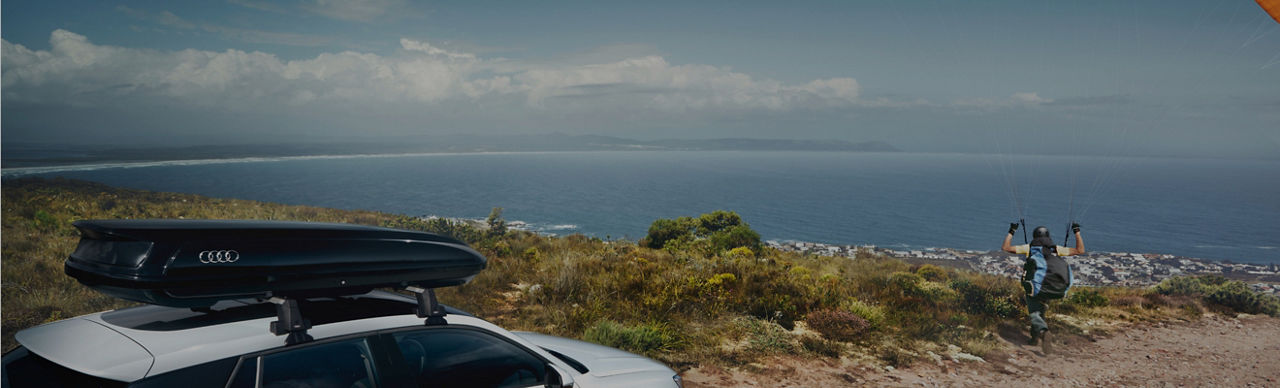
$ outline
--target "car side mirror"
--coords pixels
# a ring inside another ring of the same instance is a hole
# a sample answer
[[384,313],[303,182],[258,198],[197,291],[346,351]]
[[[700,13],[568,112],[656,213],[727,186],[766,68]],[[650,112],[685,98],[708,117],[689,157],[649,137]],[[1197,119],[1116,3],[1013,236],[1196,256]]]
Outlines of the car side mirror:
[[574,387],[573,376],[554,364],[548,363],[546,373],[546,386],[549,388],[569,388]]

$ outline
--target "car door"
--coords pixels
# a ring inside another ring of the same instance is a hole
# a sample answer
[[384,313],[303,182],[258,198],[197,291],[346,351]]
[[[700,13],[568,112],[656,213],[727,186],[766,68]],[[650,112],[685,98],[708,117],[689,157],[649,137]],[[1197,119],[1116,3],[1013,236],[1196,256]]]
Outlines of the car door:
[[387,333],[399,354],[414,386],[423,387],[492,387],[497,388],[559,385],[560,372],[535,353],[495,333],[463,326],[442,326]]

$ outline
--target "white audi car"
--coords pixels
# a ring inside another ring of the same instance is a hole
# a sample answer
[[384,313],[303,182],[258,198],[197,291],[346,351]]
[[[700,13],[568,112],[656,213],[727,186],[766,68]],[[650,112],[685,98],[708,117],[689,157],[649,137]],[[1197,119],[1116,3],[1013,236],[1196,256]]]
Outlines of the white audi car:
[[[146,305],[85,315],[23,330],[14,335],[21,346],[3,356],[3,387],[535,387],[681,387],[681,378],[671,368],[648,358],[591,343],[533,333],[513,333],[435,301],[433,288],[463,284],[485,267],[485,258],[458,241],[432,234],[351,225],[241,221],[156,221],[80,221],[81,243],[65,264],[67,273],[92,288]],[[394,288],[409,290],[413,296],[371,289]]]

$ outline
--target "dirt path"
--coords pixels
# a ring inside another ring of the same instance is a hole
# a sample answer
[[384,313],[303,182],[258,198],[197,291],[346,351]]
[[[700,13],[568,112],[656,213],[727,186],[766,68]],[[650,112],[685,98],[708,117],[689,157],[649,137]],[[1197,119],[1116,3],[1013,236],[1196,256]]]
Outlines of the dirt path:
[[[715,368],[700,368],[684,372],[686,387],[781,386],[806,387],[853,386],[1010,386],[1151,386],[1155,387],[1200,386],[1241,386],[1280,387],[1280,319],[1251,316],[1238,318],[1214,316],[1187,323],[1146,325],[1123,330],[1104,338],[1071,337],[1054,339],[1053,353],[1044,356],[1039,347],[1016,344],[1008,354],[989,356],[986,362],[917,362],[911,367],[888,371],[843,360],[782,359],[770,360],[769,367],[755,373]],[[1011,344],[1020,339],[1004,336]]]

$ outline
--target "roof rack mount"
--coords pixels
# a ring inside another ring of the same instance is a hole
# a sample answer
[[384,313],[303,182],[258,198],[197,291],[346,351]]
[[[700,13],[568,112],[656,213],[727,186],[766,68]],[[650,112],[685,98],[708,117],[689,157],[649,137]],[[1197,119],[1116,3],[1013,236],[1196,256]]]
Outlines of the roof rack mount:
[[404,289],[415,294],[417,300],[416,315],[421,318],[426,318],[425,325],[429,326],[446,325],[447,321],[445,319],[446,313],[442,305],[438,303],[434,290],[429,288],[427,289],[411,286]]
[[295,345],[312,341],[314,338],[305,332],[313,326],[310,321],[302,316],[297,300],[288,298],[277,297],[273,297],[267,300],[276,305],[276,308],[278,320],[270,323],[270,331],[276,335],[287,335],[286,340],[286,345]]

